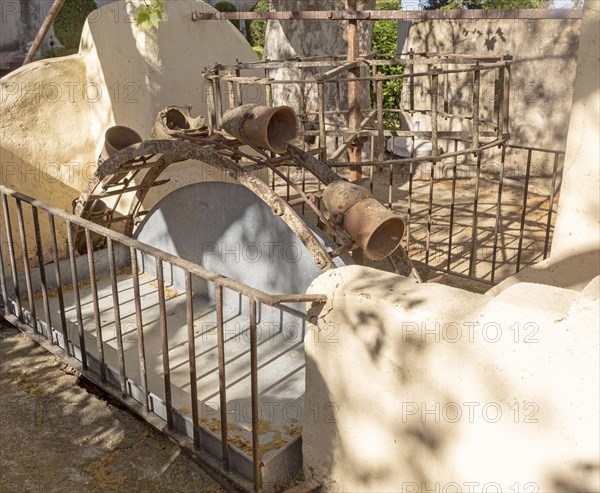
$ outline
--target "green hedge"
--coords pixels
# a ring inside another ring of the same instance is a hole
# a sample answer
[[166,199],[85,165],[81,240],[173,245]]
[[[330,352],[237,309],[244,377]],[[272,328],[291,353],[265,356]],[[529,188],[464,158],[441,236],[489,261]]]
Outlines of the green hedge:
[[[228,1],[224,0],[222,0],[217,3],[214,8],[218,11],[221,12],[237,12],[235,5]],[[238,20],[231,20],[230,22],[239,30],[240,28],[240,21]]]
[[[248,40],[251,46],[255,48],[255,51],[264,51],[265,39],[267,24],[267,20],[253,20],[248,23],[248,27],[247,31],[248,35]],[[259,0],[251,10],[254,12],[269,12],[270,8],[270,4],[269,0]],[[262,48],[262,50],[257,50],[256,47]]]
[[62,45],[67,49],[78,49],[82,31],[86,18],[93,10],[98,9],[95,0],[66,0],[59,12],[53,24],[55,36]]

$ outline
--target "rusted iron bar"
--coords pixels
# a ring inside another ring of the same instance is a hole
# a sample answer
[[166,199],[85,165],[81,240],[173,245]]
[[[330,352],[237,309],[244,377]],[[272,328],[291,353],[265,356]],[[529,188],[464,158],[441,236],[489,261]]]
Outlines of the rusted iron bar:
[[259,428],[258,376],[257,333],[257,303],[255,299],[250,299],[250,322],[249,326],[250,334],[250,368],[251,390],[251,407],[252,429],[252,446],[254,490],[257,493],[262,490],[261,483],[261,461],[260,457]]
[[554,159],[553,168],[551,189],[551,193],[549,199],[548,215],[546,227],[543,257],[544,261],[547,257],[550,243],[550,234],[552,223],[552,219],[554,202],[556,190],[556,182],[559,160],[559,154],[555,152]]
[[315,77],[317,81],[326,81],[332,79],[341,73],[347,72],[352,69],[358,68],[365,62],[361,60],[356,60],[354,61],[349,61],[345,63],[326,72],[320,73]]
[[533,152],[530,148],[528,151],[527,160],[526,171],[523,195],[523,200],[519,233],[518,248],[517,253],[516,270],[517,274],[520,271],[522,250],[524,235],[525,224],[527,212],[528,189],[529,187],[530,175],[532,160],[532,154]]
[[582,14],[582,9],[514,9],[500,10],[496,9],[482,10],[469,10],[465,11],[460,10],[371,10],[355,11],[342,10],[326,11],[281,11],[259,12],[210,12],[200,11],[192,13],[191,21],[224,20],[300,20],[313,21],[368,20],[373,21],[390,19],[395,20],[478,19],[580,19]]
[[139,365],[140,369],[140,374],[143,399],[142,403],[145,410],[149,410],[149,403],[147,379],[146,362],[144,337],[142,313],[140,290],[138,261],[136,248],[130,247],[130,252],[132,276],[133,290],[136,318],[136,327]]
[[195,449],[200,447],[199,419],[198,412],[197,385],[196,356],[194,327],[192,274],[186,272],[185,288],[186,290],[186,315],[187,329],[188,351],[190,382],[190,397],[191,401],[193,441]]
[[454,140],[454,147],[455,155],[453,156],[452,177],[451,200],[450,212],[449,225],[449,233],[447,259],[447,270],[449,271],[451,267],[452,253],[453,240],[454,230],[454,222],[456,199],[457,170],[458,160],[458,155],[456,154],[458,147],[458,140]]
[[[396,159],[385,160],[385,164],[393,164],[397,165],[423,162],[435,160],[440,161],[447,158],[473,153],[502,145],[506,141],[503,139],[501,140],[496,140],[480,146],[479,148],[469,148],[462,151],[448,152],[441,154],[436,157],[430,156],[415,157]],[[366,161],[364,162],[354,163],[358,166],[379,166],[381,163],[377,161]],[[342,167],[347,167],[349,163],[328,163],[329,166],[333,168]],[[447,133],[440,132],[441,136]]]
[[16,266],[16,258],[15,254],[10,215],[7,199],[7,195],[11,195],[6,188],[5,190],[0,184],[0,190],[2,194],[2,201],[6,232],[7,247],[10,263],[13,286],[13,292],[15,297],[16,311],[17,311],[16,315],[19,320],[23,320],[22,307],[17,267]]
[[[172,265],[183,269],[208,281],[217,282],[225,287],[255,299],[261,303],[272,307],[285,302],[318,301],[326,301],[326,295],[307,295],[303,294],[277,295],[272,295],[248,286],[232,279],[216,273],[184,259],[167,253],[126,236],[98,225],[90,221],[66,212],[60,209],[0,185],[0,193],[4,195],[18,198],[45,211],[67,220],[76,225],[84,228],[90,232],[94,232],[118,242],[125,246],[134,248],[144,253],[168,262]],[[301,152],[304,159],[309,160],[313,157],[296,148],[295,152]],[[91,240],[89,244],[91,250]]]
[[479,125],[480,101],[480,93],[481,73],[478,69],[473,72],[473,84],[472,105],[473,109],[472,132],[472,148],[476,149],[479,145],[480,133]]
[[157,288],[158,295],[161,348],[163,368],[163,380],[165,396],[164,402],[165,402],[168,429],[173,430],[174,426],[173,417],[170,370],[168,334],[166,306],[164,288],[165,290],[164,281],[163,262],[160,258],[156,258]]
[[[350,112],[348,121],[350,131],[359,131],[362,117],[361,104],[361,86],[358,80],[360,77],[360,67],[355,67],[348,71],[347,89],[348,93],[348,108]],[[362,13],[357,11],[357,0],[346,0],[346,13],[349,21],[346,29],[347,47],[347,59],[349,63],[354,63],[359,56],[359,49],[358,16]],[[356,138],[349,147],[349,161],[352,163],[361,161],[362,142]],[[351,182],[356,182],[360,180],[362,176],[362,168],[355,166],[351,166],[350,171],[349,178]]]
[[499,177],[498,191],[497,196],[496,215],[494,228],[491,269],[490,282],[494,284],[495,277],[498,242],[501,226],[501,219],[502,215],[501,210],[504,178],[506,154],[506,146],[502,146],[501,159]]
[[64,300],[62,279],[59,258],[58,248],[54,215],[50,213],[48,213],[51,244],[53,252],[53,256],[55,276],[57,295],[59,306],[60,321],[61,327],[61,332],[63,336],[64,344],[64,349],[66,356],[70,356],[69,342],[65,309]]
[[338,161],[341,156],[346,152],[348,148],[353,142],[356,138],[358,134],[362,132],[364,128],[369,122],[377,113],[377,110],[373,110],[369,112],[366,118],[363,119],[358,130],[349,131],[347,136],[341,146],[338,147],[327,162],[329,164]]
[[4,266],[4,258],[2,246],[3,242],[2,241],[1,227],[0,230],[0,286],[4,311],[5,318],[10,315],[10,302],[8,297],[7,290],[5,275]]
[[432,152],[433,157],[437,157],[439,148],[438,141],[438,109],[439,87],[439,70],[437,67],[433,67],[431,71],[431,130]]
[[21,247],[25,277],[27,294],[28,294],[28,300],[33,324],[34,332],[38,333],[38,322],[36,314],[36,310],[32,284],[28,250],[23,217],[22,203],[20,199],[16,199],[17,220],[18,224],[19,234],[21,242]]
[[220,284],[215,284],[215,302],[216,320],[218,363],[219,387],[221,439],[222,455],[222,461],[225,469],[229,471],[228,423],[227,412],[226,382],[225,365],[226,364],[224,342],[225,338],[224,331],[223,304],[223,286]]
[[479,151],[477,154],[476,177],[473,207],[472,227],[471,236],[471,241],[469,263],[469,276],[474,277],[477,259],[476,256],[478,229],[478,207],[480,183],[482,155]]
[[97,348],[100,370],[101,381],[106,383],[106,369],[102,333],[102,329],[96,280],[95,266],[93,252],[93,247],[90,230],[86,227],[85,230],[85,235],[88,259],[89,278],[92,295],[92,299],[94,315],[94,321],[96,328]]
[[109,238],[107,240],[107,250],[111,283],[115,332],[117,343],[117,349],[119,364],[119,375],[121,396],[127,396],[127,388],[125,362],[121,321],[120,306],[118,292],[118,283],[115,265],[113,240]]
[[[81,360],[83,369],[87,369],[87,354],[84,328],[79,287],[78,273],[75,255],[73,236],[73,229],[70,221],[65,221],[65,225],[67,232],[67,245],[69,253],[69,258],[71,270],[71,278],[73,290],[73,296],[76,314],[76,318],[78,327],[78,333],[81,356]],[[37,210],[35,208],[34,221],[34,226],[36,230],[36,237],[40,237],[39,227],[39,223],[36,222]],[[43,266],[40,262],[40,273],[45,270]],[[41,238],[40,238],[39,247],[41,250]],[[45,304],[47,301],[47,292],[45,292],[46,299]],[[44,279],[42,286],[46,283]],[[49,312],[48,319],[49,321]]]
[[[383,132],[387,138],[392,136],[399,137],[413,137],[431,140],[432,138],[432,131],[408,131],[386,130]],[[472,131],[460,131],[456,132],[448,131],[438,131],[438,139],[457,139],[472,142]],[[378,134],[378,129],[363,129],[358,132],[358,136],[367,137]],[[496,138],[496,131],[480,131],[480,137],[491,138]],[[508,134],[504,134],[501,140],[507,140],[509,136]]]
[[318,115],[319,121],[319,147],[321,151],[320,156],[321,161],[326,162],[327,160],[327,137],[326,130],[325,107],[325,99],[324,84],[320,82],[317,86],[318,92],[318,97],[319,111]]

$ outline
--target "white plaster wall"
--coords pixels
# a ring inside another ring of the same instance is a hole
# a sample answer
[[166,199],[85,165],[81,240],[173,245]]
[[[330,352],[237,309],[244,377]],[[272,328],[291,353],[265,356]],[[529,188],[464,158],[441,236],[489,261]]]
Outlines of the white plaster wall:
[[308,292],[329,294],[325,306],[312,306],[313,324],[305,337],[307,382],[302,440],[306,478],[324,482],[324,491],[363,492],[493,492],[526,491],[547,492],[598,491],[599,427],[597,416],[599,399],[598,350],[598,278],[582,293],[558,288],[524,283],[513,286],[494,299],[441,285],[417,284],[411,279],[353,265],[321,275],[312,285]]
[[[131,126],[147,139],[157,112],[169,105],[192,105],[194,115],[207,113],[201,71],[216,62],[233,63],[236,59],[253,61],[258,58],[236,28],[228,22],[191,22],[191,13],[200,9],[213,9],[203,2],[191,0],[166,1],[166,15],[158,30],[147,32],[135,25],[135,3],[122,1],[109,4],[91,13],[83,31],[79,53],[72,56],[34,62],[11,73],[0,80],[0,183],[69,211],[73,199],[77,198],[95,169],[105,130],[115,124]],[[172,179],[169,185],[157,188],[148,202],[149,207],[171,190],[190,183],[223,177],[200,163],[185,162],[174,167],[169,174]]]

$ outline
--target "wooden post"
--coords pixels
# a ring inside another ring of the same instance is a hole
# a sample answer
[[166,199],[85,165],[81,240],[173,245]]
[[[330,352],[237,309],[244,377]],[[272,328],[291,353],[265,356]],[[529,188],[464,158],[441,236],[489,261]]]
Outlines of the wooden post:
[[[349,131],[355,131],[359,129],[362,120],[361,101],[361,91],[360,82],[348,81]],[[359,52],[359,45],[358,20],[349,20],[347,30],[347,61],[354,61],[358,58]],[[349,162],[361,162],[362,142],[357,138],[349,149]],[[351,166],[349,179],[353,182],[359,181],[362,177],[362,170],[360,166]],[[346,0],[346,7],[348,11],[357,12],[357,0]],[[360,66],[349,71],[348,79],[360,78]]]
[[55,0],[36,36],[31,47],[24,60],[23,65],[27,64],[34,60],[34,58],[38,51],[44,39],[65,1],[66,0]]

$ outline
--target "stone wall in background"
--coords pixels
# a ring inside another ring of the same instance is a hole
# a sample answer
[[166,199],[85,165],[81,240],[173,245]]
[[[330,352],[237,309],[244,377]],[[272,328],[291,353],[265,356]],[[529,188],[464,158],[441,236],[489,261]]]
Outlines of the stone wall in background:
[[[511,71],[510,120],[511,143],[565,151],[569,116],[571,111],[581,20],[580,10],[549,10],[536,13],[535,19],[513,10],[512,18],[470,18],[471,11],[464,11],[464,18],[418,20],[399,23],[399,50],[404,51],[472,54],[476,53],[488,56],[512,55],[514,60]],[[543,156],[536,156],[532,170],[534,176],[543,176],[552,172],[552,155],[546,161]],[[450,84],[450,104],[456,109],[470,100],[470,95],[460,94],[460,84]],[[482,105],[492,106],[494,97],[493,80],[482,78]],[[524,172],[525,154],[521,152],[509,156],[509,165],[515,170]],[[424,85],[417,94],[417,101],[428,98],[429,87]],[[453,130],[469,129],[469,122],[452,122]],[[423,118],[421,129],[429,127],[427,119]],[[504,17],[512,17],[503,12]]]

